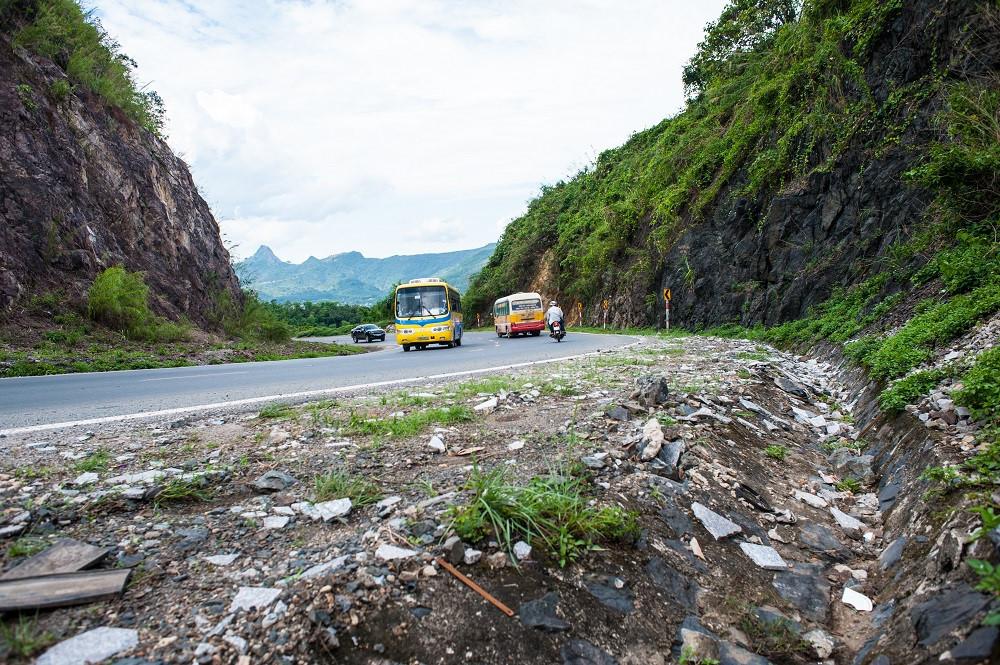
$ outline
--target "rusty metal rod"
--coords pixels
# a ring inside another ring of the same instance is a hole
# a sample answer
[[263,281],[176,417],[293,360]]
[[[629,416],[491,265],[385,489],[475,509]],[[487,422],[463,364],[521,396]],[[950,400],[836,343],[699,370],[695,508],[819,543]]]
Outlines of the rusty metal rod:
[[515,613],[508,607],[458,570],[450,563],[437,556],[436,562],[460,581],[480,595],[509,617],[513,617]]

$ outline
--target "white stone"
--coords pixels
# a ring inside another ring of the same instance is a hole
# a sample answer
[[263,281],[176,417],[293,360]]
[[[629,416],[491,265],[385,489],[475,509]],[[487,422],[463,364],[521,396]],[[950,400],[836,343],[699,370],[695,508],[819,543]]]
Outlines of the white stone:
[[284,528],[290,522],[290,517],[281,515],[276,515],[264,518],[263,523],[263,529],[270,529],[275,530]]
[[809,424],[814,427],[821,428],[825,428],[827,425],[827,421],[823,415],[818,415],[809,419]]
[[794,493],[794,498],[807,504],[815,508],[824,508],[828,506],[828,502],[822,498],[814,494],[809,493],[796,490]]
[[745,554],[757,565],[762,568],[769,570],[786,570],[788,565],[774,548],[769,546],[743,542],[739,546]]
[[517,440],[510,443],[507,447],[509,451],[514,451],[522,449],[525,445],[525,441],[521,440]]
[[346,561],[348,556],[341,556],[329,561],[312,566],[301,574],[300,579],[306,580],[318,577],[332,571],[339,569]]
[[36,665],[83,665],[89,663],[100,663],[115,655],[132,648],[138,644],[138,634],[137,630],[110,627],[104,626],[81,633],[50,648],[35,661]]
[[341,517],[346,515],[351,511],[352,503],[350,498],[343,498],[315,504],[313,506],[320,516],[325,522],[335,518]]
[[830,511],[838,525],[852,538],[859,538],[864,527],[862,522],[835,507],[831,507]]
[[99,478],[99,474],[92,472],[86,472],[79,475],[73,482],[74,485],[79,486],[87,485],[95,483]]
[[273,508],[274,512],[279,515],[289,516],[293,516],[297,513],[289,506],[277,506]]
[[471,548],[466,548],[464,554],[463,560],[466,565],[473,565],[479,562],[483,555],[482,551]]
[[298,513],[315,521],[321,519],[321,515],[320,513],[311,502],[299,502],[291,504],[291,508]]
[[402,497],[398,496],[392,496],[384,498],[376,503],[376,508],[383,510],[390,507],[394,506],[402,501]]
[[479,412],[485,412],[494,410],[498,405],[499,403],[496,397],[493,397],[479,404],[474,407],[474,411]]
[[842,602],[860,611],[869,612],[873,610],[873,603],[868,597],[846,586],[843,591]]
[[691,507],[695,515],[702,523],[712,536],[717,540],[738,533],[742,532],[742,528],[730,520],[716,513],[700,503],[694,502]]
[[248,644],[245,638],[235,635],[227,635],[222,638],[223,640],[235,648],[238,652],[242,654],[246,652]]
[[656,457],[661,448],[665,438],[661,425],[656,418],[651,418],[643,425],[642,432],[643,440],[644,444],[640,458],[643,461],[649,461]]
[[827,659],[833,652],[835,645],[833,638],[823,630],[815,629],[803,634],[802,638],[811,645],[820,659]]
[[375,556],[379,559],[385,561],[389,561],[408,558],[419,554],[418,551],[398,547],[389,544],[382,544],[376,549]]
[[229,611],[233,612],[240,610],[262,609],[267,607],[273,603],[281,594],[281,590],[276,588],[258,587],[240,587],[230,606]]
[[439,436],[433,435],[427,445],[427,447],[437,453],[444,453],[446,450],[446,446],[443,440]]
[[155,469],[147,471],[122,475],[107,479],[105,482],[110,485],[133,484],[150,484],[162,478],[167,475],[169,471],[178,471],[171,469],[164,470],[158,469]]
[[530,545],[523,541],[519,541],[514,545],[513,550],[514,554],[518,560],[525,560],[530,556],[532,549]]
[[204,557],[206,561],[215,566],[229,566],[236,560],[239,558],[240,554],[236,553],[231,554],[213,555]]

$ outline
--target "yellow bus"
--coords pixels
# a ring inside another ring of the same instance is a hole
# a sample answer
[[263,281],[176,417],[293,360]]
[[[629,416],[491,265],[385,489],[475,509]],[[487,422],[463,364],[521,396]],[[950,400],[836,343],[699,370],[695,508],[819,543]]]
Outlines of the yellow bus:
[[495,301],[493,309],[494,323],[498,337],[513,337],[520,334],[530,334],[537,337],[545,327],[544,314],[542,303],[542,297],[537,293],[522,292],[509,295]]
[[418,278],[397,286],[395,293],[395,331],[397,343],[407,352],[414,348],[424,349],[430,344],[440,344],[446,347],[461,346],[462,330],[461,297],[459,291],[439,278]]

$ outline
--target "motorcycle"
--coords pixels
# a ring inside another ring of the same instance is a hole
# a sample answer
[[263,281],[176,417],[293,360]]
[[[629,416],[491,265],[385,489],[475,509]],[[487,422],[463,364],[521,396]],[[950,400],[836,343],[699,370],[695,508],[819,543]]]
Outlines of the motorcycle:
[[557,320],[552,322],[552,330],[549,337],[555,338],[557,342],[561,342],[566,333],[563,327],[562,322]]

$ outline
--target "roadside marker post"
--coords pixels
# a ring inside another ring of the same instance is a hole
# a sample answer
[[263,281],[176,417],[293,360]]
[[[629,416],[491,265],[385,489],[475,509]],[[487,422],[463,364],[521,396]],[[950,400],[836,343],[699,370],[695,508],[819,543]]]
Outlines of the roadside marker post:
[[577,313],[577,325],[583,325],[583,308],[582,303],[578,302],[576,305]]
[[603,329],[607,329],[607,319],[609,307],[609,301],[606,297],[602,300],[603,318]]
[[672,293],[670,288],[663,289],[663,294],[665,306],[665,328],[668,332],[670,328],[670,314]]

